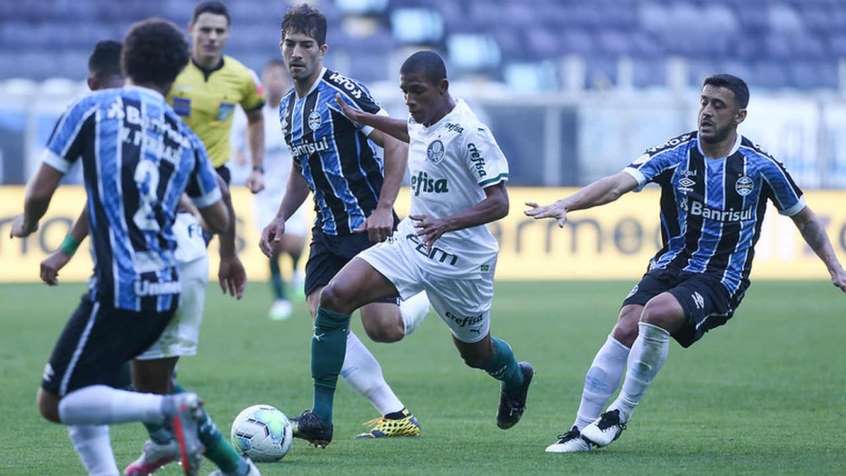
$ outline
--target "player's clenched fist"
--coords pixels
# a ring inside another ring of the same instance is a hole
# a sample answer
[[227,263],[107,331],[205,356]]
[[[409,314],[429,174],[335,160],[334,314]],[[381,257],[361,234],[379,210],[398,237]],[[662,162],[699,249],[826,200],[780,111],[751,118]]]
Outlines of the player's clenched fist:
[[355,233],[367,232],[369,240],[374,243],[380,242],[384,241],[391,236],[393,232],[394,218],[392,209],[376,208],[361,227],[353,230]]
[[56,250],[40,263],[40,279],[50,286],[54,286],[58,284],[58,272],[70,261],[71,257],[67,255],[60,250]]
[[285,231],[285,221],[281,218],[275,218],[263,229],[261,239],[259,245],[262,252],[268,257],[272,257],[278,254],[281,243],[281,239]]

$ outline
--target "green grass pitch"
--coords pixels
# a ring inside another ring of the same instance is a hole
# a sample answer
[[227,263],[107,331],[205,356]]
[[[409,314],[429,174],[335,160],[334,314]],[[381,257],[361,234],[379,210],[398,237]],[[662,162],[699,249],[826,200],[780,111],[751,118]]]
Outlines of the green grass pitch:
[[[827,282],[754,283],[736,317],[687,351],[673,344],[668,362],[620,440],[608,448],[582,455],[548,455],[542,450],[574,419],[585,371],[611,327],[621,300],[633,283],[615,282],[497,283],[492,331],[511,343],[519,359],[532,361],[537,371],[523,421],[508,432],[495,428],[498,384],[483,373],[464,367],[452,345],[447,327],[432,313],[416,334],[397,344],[374,344],[364,339],[382,364],[387,379],[424,426],[423,438],[359,442],[351,437],[363,429],[360,423],[377,415],[369,404],[341,382],[336,400],[335,441],[325,450],[310,448],[299,439],[283,462],[259,466],[264,475],[321,474],[652,474],[846,474],[846,395],[846,298]],[[310,321],[301,302],[290,321],[273,322],[265,318],[270,296],[264,283],[252,283],[243,301],[224,298],[214,284],[210,291],[198,357],[186,359],[178,366],[179,381],[205,398],[207,408],[226,434],[235,415],[250,404],[270,403],[291,416],[310,406],[312,393],[309,372]],[[77,303],[82,286],[65,284],[56,289],[35,285],[0,285],[0,377],[2,382],[0,468],[1,475],[75,475],[83,472],[63,427],[40,420],[33,401],[43,366],[64,322]],[[137,455],[146,436],[138,423],[112,427],[113,446],[121,468]],[[173,464],[157,474],[181,474]],[[206,461],[201,473],[206,474],[214,468]],[[363,335],[357,319],[353,329]]]

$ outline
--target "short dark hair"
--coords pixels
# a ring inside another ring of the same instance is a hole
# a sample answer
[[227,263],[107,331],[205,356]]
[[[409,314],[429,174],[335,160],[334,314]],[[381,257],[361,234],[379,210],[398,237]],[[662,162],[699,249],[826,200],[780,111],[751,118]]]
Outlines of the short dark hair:
[[151,83],[159,85],[171,84],[189,61],[189,51],[188,44],[178,27],[171,22],[158,18],[152,18],[133,24],[125,38],[122,54],[122,63],[125,74],[136,83]]
[[88,67],[89,73],[98,76],[122,76],[121,59],[122,43],[112,40],[103,40],[96,43],[88,61]]
[[281,29],[283,37],[288,32],[304,34],[314,39],[320,45],[326,44],[327,21],[325,16],[317,9],[307,4],[301,4],[292,7],[287,11],[282,20]]
[[217,15],[221,15],[225,17],[227,21],[228,26],[231,22],[230,15],[226,6],[223,2],[215,0],[208,0],[197,4],[193,11],[191,24],[194,24],[200,15],[204,13],[209,13]]
[[730,74],[718,74],[707,77],[704,81],[703,86],[708,85],[730,89],[734,94],[736,103],[742,109],[747,107],[750,95],[747,84],[740,78]]
[[401,66],[400,73],[406,75],[410,74],[421,73],[425,76],[427,80],[433,84],[437,84],[441,81],[447,78],[447,74],[445,62],[439,54],[433,51],[424,50],[416,52],[409,56]]

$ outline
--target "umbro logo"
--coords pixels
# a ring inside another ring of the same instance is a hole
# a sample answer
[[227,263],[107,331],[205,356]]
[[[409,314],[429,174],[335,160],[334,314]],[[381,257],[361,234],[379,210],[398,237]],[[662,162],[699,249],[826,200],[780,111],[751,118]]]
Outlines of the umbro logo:
[[704,309],[704,297],[698,292],[693,292],[695,293],[691,294],[691,298],[693,299],[694,303],[699,310]]
[[684,178],[678,183],[684,187],[691,187],[695,185],[695,181],[687,177]]

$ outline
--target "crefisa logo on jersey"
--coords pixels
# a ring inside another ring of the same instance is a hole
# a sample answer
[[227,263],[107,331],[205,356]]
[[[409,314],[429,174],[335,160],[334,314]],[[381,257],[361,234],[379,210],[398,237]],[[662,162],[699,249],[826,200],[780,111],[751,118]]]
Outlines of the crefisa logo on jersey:
[[439,140],[435,140],[428,145],[427,152],[427,158],[434,164],[438,164],[444,159],[445,155],[445,148],[443,143]]
[[736,192],[741,196],[746,196],[753,192],[754,186],[753,180],[749,177],[744,175],[738,178],[735,185]]
[[479,176],[481,178],[486,176],[485,165],[485,159],[481,155],[477,147],[474,143],[470,143],[466,146],[470,155],[470,159],[473,164],[475,169]]
[[308,117],[308,124],[309,128],[313,131],[317,130],[321,124],[321,117],[319,113],[315,110],[310,113]]

